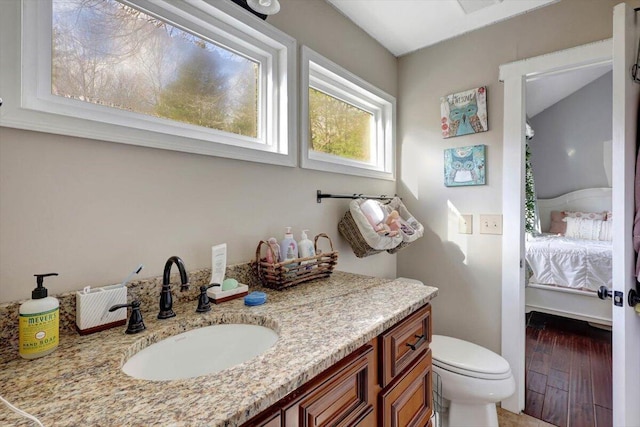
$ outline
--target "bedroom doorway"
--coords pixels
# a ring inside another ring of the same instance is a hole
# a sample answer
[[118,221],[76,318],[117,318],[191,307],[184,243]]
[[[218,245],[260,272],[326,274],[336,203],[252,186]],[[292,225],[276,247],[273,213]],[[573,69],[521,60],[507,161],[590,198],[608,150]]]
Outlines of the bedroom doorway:
[[612,63],[607,62],[536,75],[526,79],[525,90],[526,117],[525,196],[525,240],[527,269],[525,295],[526,329],[525,354],[525,414],[557,426],[578,425],[585,427],[612,427],[612,368],[611,303],[597,298],[597,291],[602,286],[612,288],[611,258],[612,254],[611,230],[612,206]]
[[640,100],[640,85],[634,83],[629,72],[636,59],[640,30],[634,10],[622,2],[613,8],[613,38],[500,66],[500,80],[504,83],[503,130],[503,181],[502,294],[501,319],[502,355],[509,362],[516,381],[516,393],[502,402],[503,409],[519,414],[525,407],[525,265],[524,259],[525,167],[525,80],[534,76],[609,62],[613,62],[612,143],[613,174],[612,211],[619,212],[612,224],[613,244],[612,267],[613,286],[611,290],[616,303],[612,310],[612,343],[613,425],[635,425],[640,416],[640,371],[637,366],[640,355],[640,319],[633,308],[627,305],[626,296],[635,286],[634,268],[635,258],[632,241],[632,233],[634,210],[634,178],[638,121],[638,104]]

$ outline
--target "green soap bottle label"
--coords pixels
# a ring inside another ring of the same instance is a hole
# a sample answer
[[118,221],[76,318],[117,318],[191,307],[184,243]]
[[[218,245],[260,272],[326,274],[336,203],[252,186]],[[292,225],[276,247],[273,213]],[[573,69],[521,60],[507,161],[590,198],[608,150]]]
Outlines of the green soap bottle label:
[[19,319],[19,352],[24,355],[35,354],[55,348],[58,344],[59,338],[59,307],[45,312],[33,314],[20,314]]

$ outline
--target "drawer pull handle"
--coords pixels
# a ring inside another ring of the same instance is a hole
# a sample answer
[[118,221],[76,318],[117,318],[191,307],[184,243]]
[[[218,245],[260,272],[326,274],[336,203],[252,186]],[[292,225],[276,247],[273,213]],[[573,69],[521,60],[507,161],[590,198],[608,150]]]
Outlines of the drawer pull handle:
[[414,337],[419,339],[413,344],[407,343],[406,345],[410,347],[412,350],[416,350],[416,348],[420,346],[426,339],[425,335],[424,334],[422,335],[414,335],[416,336]]

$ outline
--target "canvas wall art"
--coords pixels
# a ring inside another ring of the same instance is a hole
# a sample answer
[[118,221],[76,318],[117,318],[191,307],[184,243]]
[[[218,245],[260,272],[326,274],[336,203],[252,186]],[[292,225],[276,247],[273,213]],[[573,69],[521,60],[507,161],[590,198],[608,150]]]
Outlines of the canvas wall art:
[[485,157],[486,145],[475,145],[473,146],[461,147],[445,149],[444,154],[444,181],[446,187],[463,186],[484,185],[486,182],[486,164]]
[[486,100],[487,91],[485,86],[458,93],[451,94],[441,98],[441,128],[443,137],[447,138],[488,131],[487,105]]

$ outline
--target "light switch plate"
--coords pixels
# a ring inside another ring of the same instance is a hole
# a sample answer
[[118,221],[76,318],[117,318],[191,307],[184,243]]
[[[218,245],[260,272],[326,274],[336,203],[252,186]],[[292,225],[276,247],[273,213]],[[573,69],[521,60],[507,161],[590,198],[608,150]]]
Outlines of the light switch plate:
[[480,214],[480,234],[493,234],[502,235],[502,215]]
[[459,231],[458,229],[459,234],[472,234],[473,232],[473,215],[467,214],[462,214],[459,218]]

